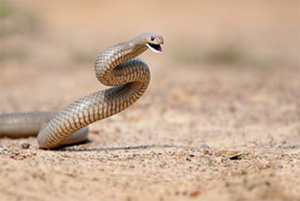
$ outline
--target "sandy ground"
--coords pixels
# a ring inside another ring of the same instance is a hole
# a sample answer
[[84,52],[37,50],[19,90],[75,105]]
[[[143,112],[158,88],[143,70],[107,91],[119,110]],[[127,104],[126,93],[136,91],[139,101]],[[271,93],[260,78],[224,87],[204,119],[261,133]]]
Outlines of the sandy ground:
[[61,110],[74,100],[87,94],[107,87],[98,83],[94,73],[93,64],[98,53],[106,47],[132,38],[142,32],[149,31],[163,35],[165,40],[163,56],[148,52],[141,56],[149,65],[152,73],[152,79],[148,90],[138,102],[121,113],[90,126],[89,142],[54,150],[43,150],[38,148],[35,138],[19,139],[0,139],[0,200],[124,200],[128,201],[143,200],[300,200],[300,178],[299,39],[299,1],[246,1],[210,2],[131,1],[127,2],[93,1],[67,1],[63,3],[56,1],[1,1],[1,21],[0,112]]

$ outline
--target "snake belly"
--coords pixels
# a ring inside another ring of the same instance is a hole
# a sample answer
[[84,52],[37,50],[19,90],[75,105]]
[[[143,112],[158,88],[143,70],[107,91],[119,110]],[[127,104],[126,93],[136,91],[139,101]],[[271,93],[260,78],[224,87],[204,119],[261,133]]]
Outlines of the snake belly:
[[33,136],[37,135],[37,139],[39,147],[49,149],[61,146],[59,145],[77,143],[86,140],[88,132],[87,125],[99,120],[109,117],[123,110],[133,104],[145,91],[149,85],[150,77],[150,73],[149,68],[145,62],[136,57],[148,49],[158,53],[163,52],[160,45],[164,43],[162,36],[151,33],[143,33],[129,41],[117,44],[106,49],[100,53],[96,60],[95,67],[96,76],[101,83],[110,86],[114,87],[100,91],[95,92],[79,99],[70,104],[62,112],[36,112],[3,114],[0,115],[0,137],[8,137],[15,138]]

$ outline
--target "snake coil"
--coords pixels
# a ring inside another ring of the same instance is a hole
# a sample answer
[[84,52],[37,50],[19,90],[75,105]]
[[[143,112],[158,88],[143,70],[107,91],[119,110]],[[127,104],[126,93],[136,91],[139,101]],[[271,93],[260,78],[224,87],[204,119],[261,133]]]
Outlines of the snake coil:
[[163,38],[159,35],[151,33],[143,33],[129,41],[117,44],[106,49],[100,53],[96,60],[95,67],[96,76],[101,83],[113,87],[108,89],[92,93],[77,100],[70,104],[62,112],[36,112],[3,114],[0,115],[0,137],[8,137],[15,138],[33,136],[38,135],[37,139],[39,147],[49,149],[57,147],[63,144],[68,144],[80,142],[86,140],[88,132],[88,125],[94,122],[111,116],[125,109],[134,103],[144,93],[148,86],[150,79],[150,72],[147,63],[136,57],[148,49],[158,53],[162,53],[161,43],[163,45]]

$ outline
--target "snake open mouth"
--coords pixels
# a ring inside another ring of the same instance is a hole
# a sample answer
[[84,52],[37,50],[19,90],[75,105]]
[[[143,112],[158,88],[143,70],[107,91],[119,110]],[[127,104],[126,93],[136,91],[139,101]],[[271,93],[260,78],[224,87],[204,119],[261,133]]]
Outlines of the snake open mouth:
[[158,44],[146,43],[149,49],[154,52],[157,53],[162,53],[162,49],[160,45]]

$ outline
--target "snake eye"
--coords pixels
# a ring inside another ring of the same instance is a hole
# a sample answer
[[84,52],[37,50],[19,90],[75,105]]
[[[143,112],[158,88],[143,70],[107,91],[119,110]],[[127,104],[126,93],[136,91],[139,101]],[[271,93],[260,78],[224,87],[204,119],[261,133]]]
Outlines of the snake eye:
[[154,41],[155,39],[155,37],[153,36],[151,36],[151,41]]

